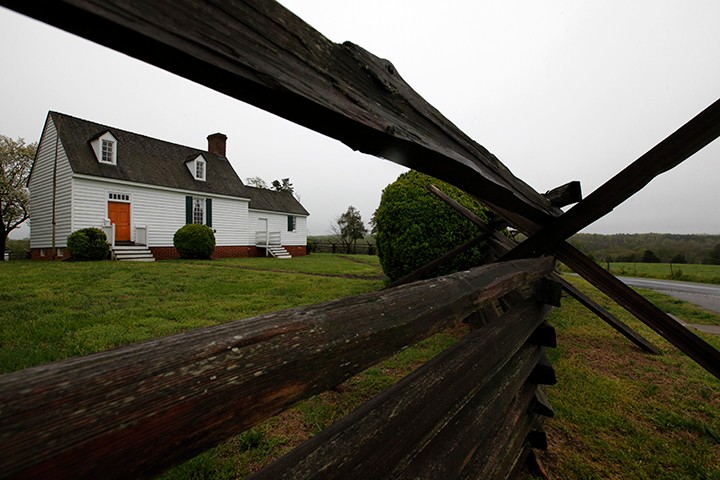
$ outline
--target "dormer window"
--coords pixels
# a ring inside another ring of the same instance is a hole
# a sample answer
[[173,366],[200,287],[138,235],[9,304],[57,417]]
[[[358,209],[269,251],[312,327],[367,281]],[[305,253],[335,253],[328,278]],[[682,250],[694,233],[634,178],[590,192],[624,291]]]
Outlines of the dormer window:
[[108,163],[114,163],[113,158],[114,160],[114,148],[115,144],[111,141],[102,139],[102,143],[101,156],[101,162]]
[[198,158],[195,162],[195,179],[205,181],[206,179],[205,172],[205,168],[206,164],[204,160],[200,158]]
[[194,179],[201,181],[206,181],[207,175],[207,163],[203,155],[197,155],[195,158],[191,157],[187,159],[185,163],[187,167]]
[[107,131],[90,141],[92,148],[99,163],[106,164],[117,165],[117,156],[118,144],[117,139],[113,136],[111,132]]

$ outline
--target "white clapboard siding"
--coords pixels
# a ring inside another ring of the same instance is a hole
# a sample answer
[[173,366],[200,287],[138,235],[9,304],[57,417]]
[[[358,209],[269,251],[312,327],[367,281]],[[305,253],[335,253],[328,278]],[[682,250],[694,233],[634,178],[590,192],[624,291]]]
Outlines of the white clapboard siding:
[[[80,177],[75,179],[73,189],[73,197],[75,204],[74,229],[96,226],[100,226],[107,217],[107,206],[109,193],[127,194],[130,199],[130,223],[135,226],[148,226],[148,246],[172,246],[174,233],[185,224],[186,218],[185,210],[186,206],[185,199],[189,192],[177,191],[166,189],[157,189],[151,186],[135,185],[114,182],[99,178]],[[235,245],[248,245],[247,224],[248,201],[223,197],[213,197],[196,193],[193,195],[212,199],[212,223],[216,233],[216,241],[218,246]],[[134,242],[135,232],[132,228],[131,238]]]
[[216,241],[216,245],[221,246],[226,246],[251,245],[255,238],[254,231],[250,236],[248,205],[248,201],[245,200],[225,198],[225,197],[216,198],[212,198],[212,226],[215,231]]
[[[53,210],[53,173],[55,172],[56,183],[55,194],[55,212],[56,226],[55,235],[56,239],[55,247],[65,247],[68,235],[72,232],[71,193],[72,172],[65,152],[61,142],[56,142],[57,134],[53,120],[48,116],[36,159],[29,179],[31,227],[31,248],[48,248],[53,246],[53,230],[52,226]],[[57,168],[55,166],[57,156]]]
[[268,219],[268,231],[273,232],[281,232],[281,244],[285,246],[302,246],[306,245],[307,239],[307,217],[295,215],[296,219],[296,230],[291,232],[287,231],[288,223],[288,214],[257,210],[250,210],[250,225],[253,230],[252,235],[254,240],[254,231],[257,230],[259,219]]

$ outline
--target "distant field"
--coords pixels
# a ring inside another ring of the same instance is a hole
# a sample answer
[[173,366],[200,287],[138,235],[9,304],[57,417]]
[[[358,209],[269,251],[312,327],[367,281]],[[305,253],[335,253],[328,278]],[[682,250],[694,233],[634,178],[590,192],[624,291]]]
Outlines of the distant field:
[[[609,264],[611,273],[615,275],[677,280],[706,283],[720,284],[720,265],[680,264],[656,263],[624,263],[614,262]],[[607,264],[601,264],[603,267],[607,268]]]

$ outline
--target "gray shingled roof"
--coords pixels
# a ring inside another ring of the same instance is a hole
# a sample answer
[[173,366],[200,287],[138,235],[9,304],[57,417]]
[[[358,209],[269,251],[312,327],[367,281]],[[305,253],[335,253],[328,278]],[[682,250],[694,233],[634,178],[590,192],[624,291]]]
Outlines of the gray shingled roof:
[[[48,112],[59,133],[61,143],[68,156],[72,170],[75,173],[213,194],[225,195],[250,199],[250,209],[305,215],[309,214],[291,193],[245,186],[226,158],[203,150],[179,145],[81,119],[57,112]],[[118,140],[117,165],[102,164],[98,161],[89,142],[108,131]],[[206,161],[206,181],[195,180],[185,163],[201,154]]]

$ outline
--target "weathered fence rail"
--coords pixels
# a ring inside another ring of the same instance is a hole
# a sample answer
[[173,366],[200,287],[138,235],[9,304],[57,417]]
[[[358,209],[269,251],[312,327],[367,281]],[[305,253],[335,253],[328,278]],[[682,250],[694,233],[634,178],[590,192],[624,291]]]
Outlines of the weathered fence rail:
[[[551,273],[555,260],[549,257],[496,264],[383,291],[234,322],[19,371],[0,377],[0,478],[146,478],[165,470],[285,409],[297,401],[326,390],[405,347],[419,341],[511,294],[516,291],[534,291],[527,287]],[[540,334],[546,308],[535,296],[525,294],[523,301],[502,302],[507,311],[495,318],[487,314],[482,328],[304,448],[325,452],[306,456],[316,463],[294,465],[297,454],[271,468],[268,479],[283,471],[287,478],[303,478],[304,473],[371,478],[379,471],[396,474],[444,468],[460,477],[466,463],[495,445],[494,433],[506,422],[525,426],[516,430],[520,436],[537,421],[537,414],[525,419],[537,383],[543,383],[540,344],[549,344]],[[523,439],[506,439],[514,446],[499,458],[511,464],[493,467],[507,473],[518,463],[527,447]],[[483,424],[471,429],[466,422],[478,415]],[[455,460],[443,467],[440,460],[450,453]],[[477,462],[475,469],[490,468],[485,462]],[[364,455],[372,451],[374,456],[370,463]],[[455,436],[454,422],[462,435]],[[335,449],[341,441],[346,447]]]
[[[390,63],[351,43],[334,44],[274,1],[261,0],[197,2],[193,0],[143,2],[120,0],[64,0],[48,1],[0,0],[5,6],[170,71],[334,138],[353,148],[425,172],[466,190],[492,209],[501,223],[508,223],[531,237],[519,246],[495,244],[505,262],[438,280],[416,283],[349,300],[260,317],[20,372],[0,378],[0,476],[33,478],[90,477],[147,477],[192,455],[310,395],[327,389],[402,347],[431,334],[449,322],[466,316],[481,330],[357,412],[259,476],[332,476],[341,471],[349,477],[369,478],[376,474],[403,477],[505,478],[515,470],[528,445],[542,445],[542,434],[532,434],[542,419],[529,411],[546,413],[537,384],[552,380],[551,370],[536,362],[542,352],[532,345],[548,335],[538,313],[512,314],[533,305],[518,288],[546,275],[552,260],[506,261],[550,252],[720,379],[720,353],[567,244],[564,239],[617,206],[659,174],[675,166],[720,135],[720,100],[711,106],[582,201],[576,185],[568,184],[543,196],[513,175],[494,155],[466,135],[416,93]],[[439,409],[422,409],[422,423],[402,405],[424,406],[427,401]],[[604,311],[592,308],[626,336],[630,333]],[[490,304],[497,300],[506,312],[502,317]],[[565,214],[557,207],[580,200]],[[630,334],[647,351],[655,347]],[[499,333],[494,329],[510,325],[511,332]],[[376,454],[383,462],[367,461]],[[461,357],[467,365],[452,364]]]

